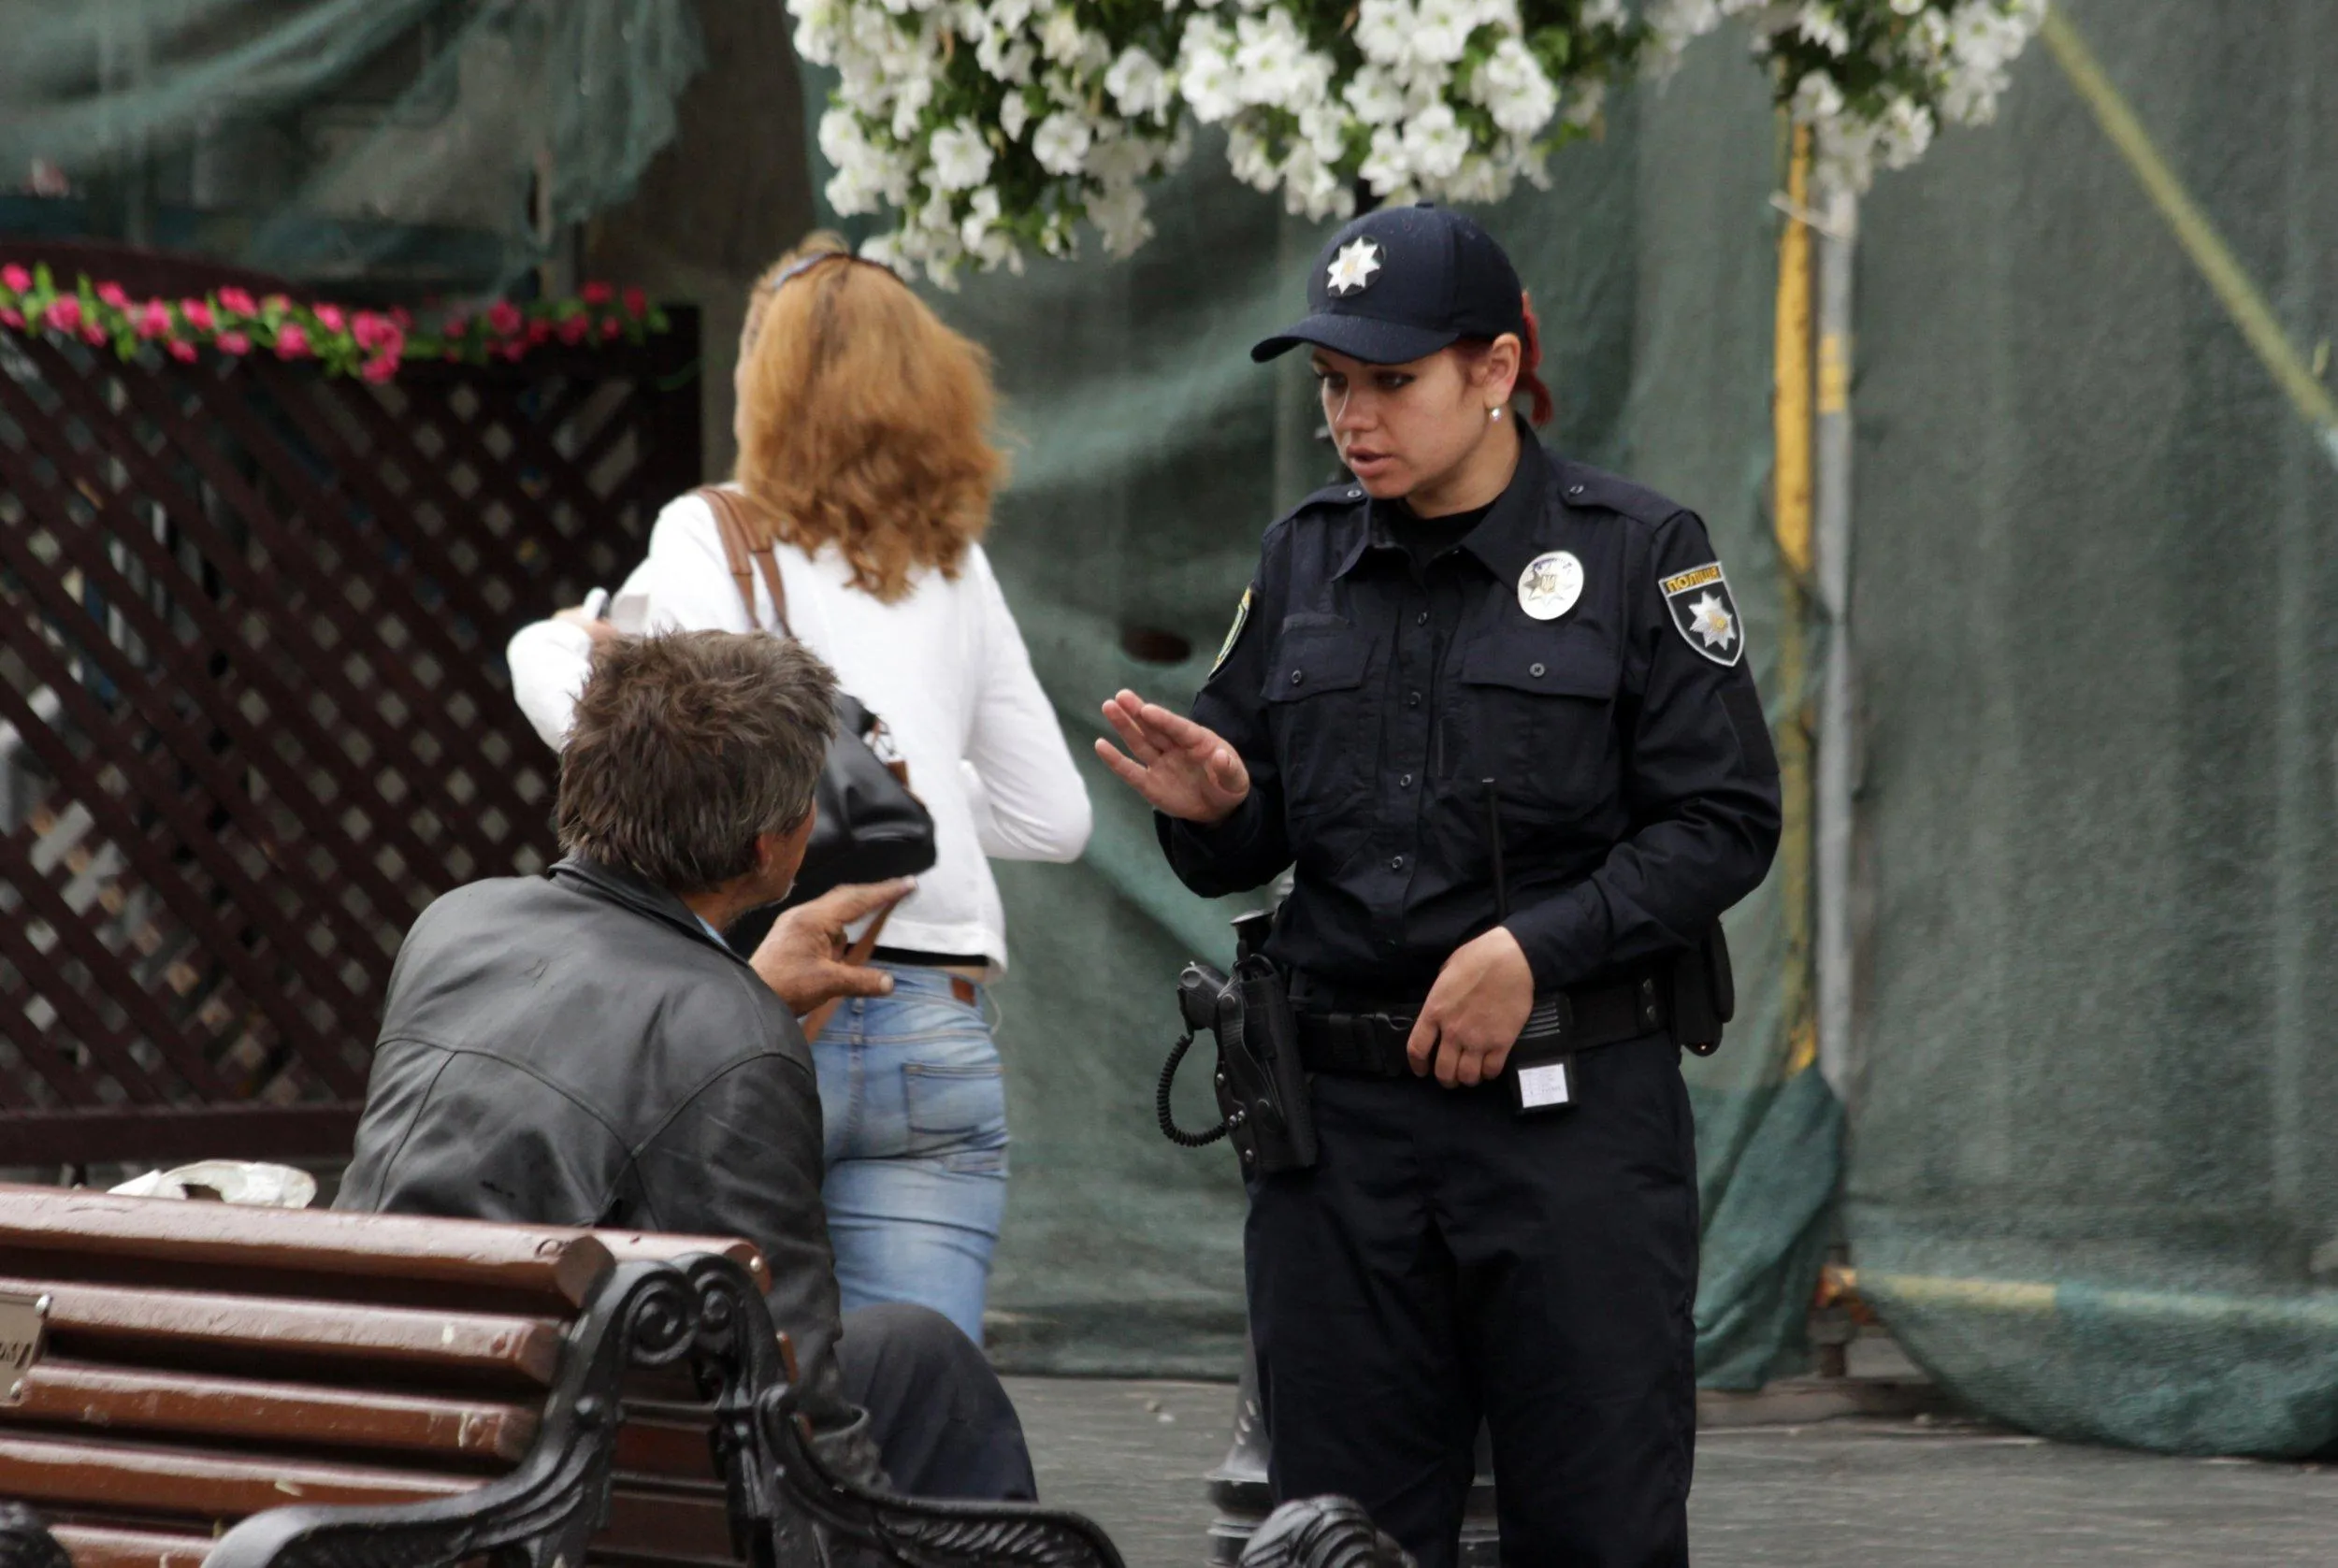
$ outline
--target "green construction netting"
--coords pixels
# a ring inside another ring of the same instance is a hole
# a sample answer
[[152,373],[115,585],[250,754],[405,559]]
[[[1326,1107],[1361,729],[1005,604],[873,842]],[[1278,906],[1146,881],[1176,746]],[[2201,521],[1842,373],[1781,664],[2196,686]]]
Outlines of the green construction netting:
[[[1025,277],[981,277],[936,304],[996,352],[1019,455],[989,548],[1076,752],[1101,728],[1097,704],[1123,683],[1177,706],[1188,702],[1250,575],[1264,525],[1332,473],[1303,366],[1253,367],[1246,348],[1302,308],[1304,271],[1323,237],[1228,178],[1220,150],[1207,142],[1154,203],[1160,236],[1130,263],[1037,264]],[[1101,768],[1090,770],[1099,825],[1085,860],[1070,868],[1002,864],[1014,970],[999,989],[1015,1140],[1013,1188],[992,1297],[997,1359],[1025,1370],[1229,1374],[1239,1365],[1241,1193],[1229,1153],[1174,1149],[1153,1129],[1152,1082],[1176,1028],[1171,985],[1187,957],[1229,957],[1228,913],[1188,895],[1162,865],[1147,814]],[[1525,194],[1486,216],[1519,263],[1547,324],[1561,449],[1661,488],[1704,513],[1732,569],[1773,715],[1797,705],[1779,686],[1781,572],[1766,513],[1779,139],[1761,78],[1733,43],[1698,47],[1676,79],[1621,98],[1602,141],[1557,156],[1552,192]],[[1815,1072],[1789,1072],[1786,923],[1777,877],[1731,918],[1741,1012],[1721,1056],[1691,1066],[1707,1208],[1699,1354],[1707,1382],[1745,1387],[1795,1363],[1837,1174],[1840,1112]],[[1193,1072],[1184,1120],[1204,1120],[1206,1089]],[[1158,662],[1162,636],[1182,640],[1191,655]],[[809,79],[806,101],[815,115],[826,86]]]
[[[396,292],[488,287],[539,260],[559,223],[614,204],[673,130],[672,101],[701,58],[693,7],[682,0],[99,0],[68,7],[0,0],[0,170],[53,164],[73,180],[69,196],[0,196],[0,228],[104,236],[197,252],[317,282]],[[1299,308],[1302,274],[1321,237],[1227,176],[1220,150],[1207,144],[1155,203],[1160,237],[1132,263],[1037,264],[1027,277],[979,279],[943,307],[997,352],[1021,451],[992,546],[1043,676],[1083,745],[1101,698],[1124,683],[1183,704],[1204,664],[1165,649],[1213,650],[1252,567],[1258,535],[1278,510],[1329,476],[1302,367],[1253,367],[1247,344]],[[1000,992],[1017,1138],[1011,1213],[995,1291],[1001,1359],[1030,1368],[1232,1373],[1240,1357],[1240,1193],[1229,1157],[1171,1148],[1151,1128],[1151,1084],[1175,1027],[1170,985],[1187,956],[1228,957],[1227,913],[1189,897],[1165,872],[1142,812],[1099,771],[1096,842],[1077,868],[1002,865],[1017,969]],[[1733,41],[1700,45],[1672,82],[1619,96],[1604,139],[1560,154],[1551,193],[1524,194],[1488,217],[1513,251],[1548,323],[1562,449],[1666,490],[1703,511],[1732,568],[1774,715],[1798,706],[1777,669],[1784,596],[1765,508],[1778,139],[1763,80]],[[1721,1057],[1693,1066],[1707,1216],[1700,1352],[1708,1382],[1745,1387],[1793,1364],[1837,1172],[1838,1110],[1814,1072],[1790,1070],[1788,924],[1777,879],[1733,916],[1741,1015]]]
[[[1999,126],[1945,139],[1919,167],[1878,185],[1860,233],[1854,635],[1868,715],[1863,804],[1872,899],[1848,1192],[1855,1261],[1900,1341],[1952,1390],[2038,1431],[2185,1451],[2306,1455],[2338,1443],[2338,473],[2050,53],[2026,56]],[[2205,7],[2184,0],[2078,0],[2062,11],[2261,293],[2302,361],[2326,374],[2338,302],[2338,8],[2317,0]]]
[[489,290],[544,258],[561,226],[623,201],[654,154],[674,137],[676,97],[704,59],[691,0],[0,0],[0,232],[109,238],[208,255],[309,282],[391,292]]

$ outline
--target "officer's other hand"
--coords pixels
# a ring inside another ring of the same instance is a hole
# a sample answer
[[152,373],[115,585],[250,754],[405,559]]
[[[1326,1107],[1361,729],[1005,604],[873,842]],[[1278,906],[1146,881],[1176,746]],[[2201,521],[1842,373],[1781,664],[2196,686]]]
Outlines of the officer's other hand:
[[1416,1076],[1433,1071],[1443,1086],[1473,1086],[1497,1078],[1534,1006],[1534,982],[1528,961],[1508,929],[1498,926],[1454,951],[1442,967],[1407,1041],[1407,1054]]
[[902,878],[875,885],[845,885],[779,914],[749,961],[758,974],[799,1017],[837,998],[886,995],[893,989],[892,976],[883,970],[842,961],[849,946],[847,928],[861,918],[898,902],[915,889],[914,879]]
[[1206,826],[1224,820],[1248,797],[1250,778],[1237,752],[1213,731],[1125,689],[1103,705],[1103,714],[1128,749],[1128,755],[1100,737],[1094,743],[1098,757],[1154,808],[1172,817]]

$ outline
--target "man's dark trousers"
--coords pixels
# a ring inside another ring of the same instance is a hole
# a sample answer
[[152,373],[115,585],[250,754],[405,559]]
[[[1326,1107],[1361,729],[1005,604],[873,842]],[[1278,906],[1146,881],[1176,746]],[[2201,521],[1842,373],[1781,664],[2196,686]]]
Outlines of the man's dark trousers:
[[1017,1413],[979,1348],[947,1319],[926,1307],[886,1302],[844,1313],[838,1357],[844,1396],[869,1414],[871,1430],[894,1492],[918,1497],[1035,1502],[1035,1482]]
[[1277,1500],[1336,1491],[1355,1498],[1427,1568],[1453,1565],[1480,1419],[1492,1434],[1504,1562],[1547,1568],[1664,1568],[1687,1562],[1686,1517],[1696,1421],[1693,1354],[1697,1224],[1693,1125],[1673,1043],[1656,1036],[1578,1054],[1575,1106],[1520,1119],[1503,1085],[1447,1091],[1431,1080],[1316,1076],[1312,1098],[1321,1156],[1314,1169],[1253,1181],[1246,1240],[1250,1313]]

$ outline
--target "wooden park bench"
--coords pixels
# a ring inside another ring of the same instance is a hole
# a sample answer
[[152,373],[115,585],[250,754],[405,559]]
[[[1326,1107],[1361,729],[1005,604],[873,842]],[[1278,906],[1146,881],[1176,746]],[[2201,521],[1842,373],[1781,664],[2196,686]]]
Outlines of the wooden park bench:
[[765,1263],[745,1242],[225,1205],[0,1185],[0,1498],[31,1505],[77,1568],[435,1568],[496,1559],[534,1568],[785,1567],[830,1561],[828,1546],[847,1543],[919,1568],[981,1563],[1120,1568],[1110,1540],[1079,1516],[1031,1506],[923,1502],[878,1496],[827,1475],[810,1454],[794,1405],[787,1351],[764,1307]]

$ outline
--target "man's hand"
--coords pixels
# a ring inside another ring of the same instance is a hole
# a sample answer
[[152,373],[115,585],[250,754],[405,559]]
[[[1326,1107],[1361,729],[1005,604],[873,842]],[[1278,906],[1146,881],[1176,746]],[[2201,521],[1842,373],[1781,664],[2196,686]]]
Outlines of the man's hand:
[[1534,1007],[1534,981],[1526,957],[1509,930],[1498,926],[1456,950],[1445,962],[1407,1041],[1407,1055],[1416,1076],[1433,1071],[1445,1087],[1476,1086],[1497,1077]]
[[1128,755],[1100,737],[1093,744],[1100,759],[1157,810],[1171,817],[1206,826],[1225,820],[1249,794],[1249,776],[1238,754],[1212,730],[1156,704],[1147,703],[1132,691],[1123,690],[1103,705],[1104,715],[1127,746]]
[[849,945],[845,928],[865,916],[897,902],[914,890],[914,879],[902,878],[881,884],[843,885],[780,914],[750,959],[756,971],[800,1018],[835,998],[886,995],[893,989],[893,978],[883,970],[841,962]]

